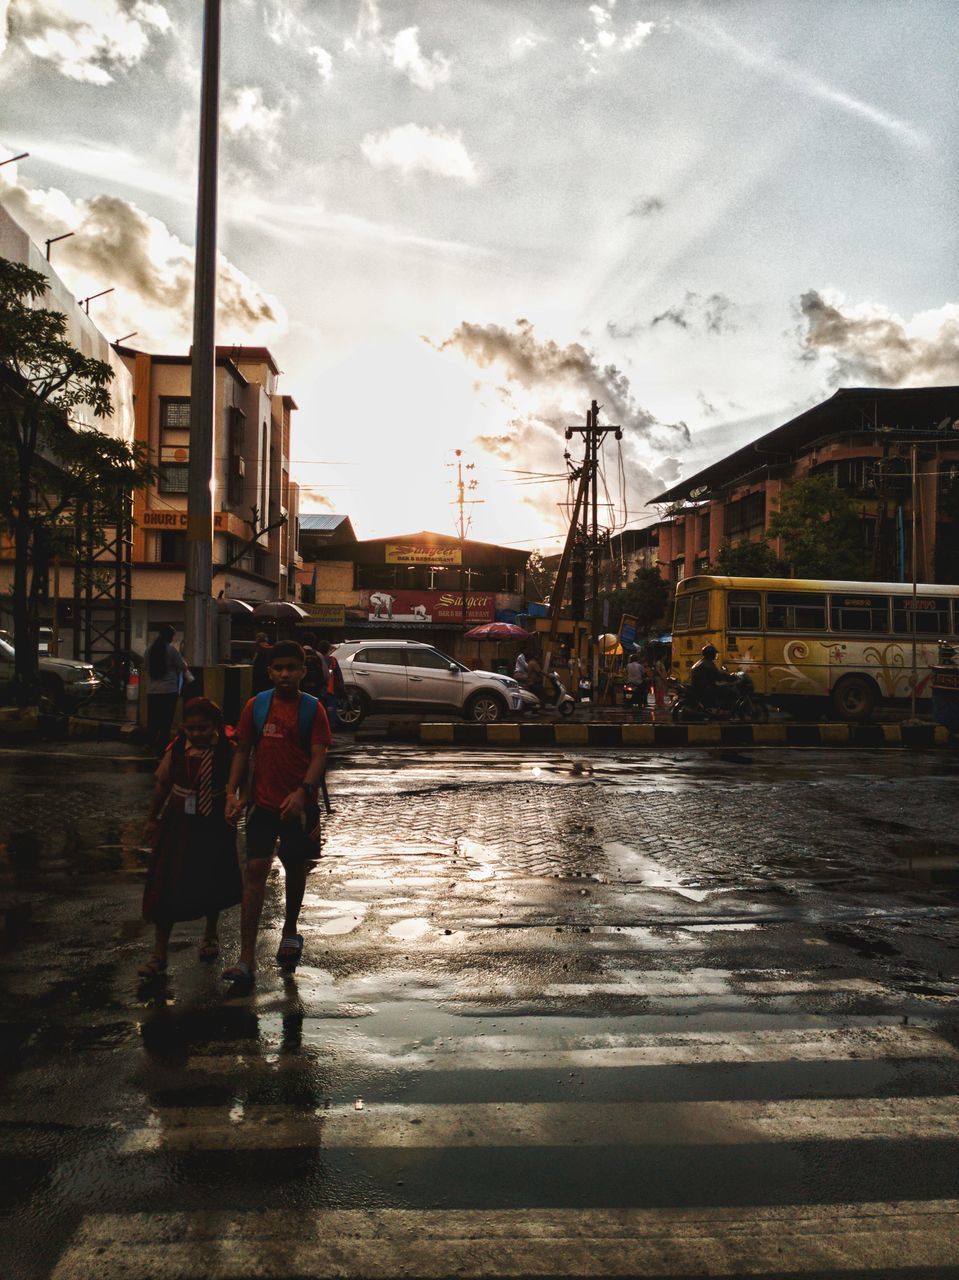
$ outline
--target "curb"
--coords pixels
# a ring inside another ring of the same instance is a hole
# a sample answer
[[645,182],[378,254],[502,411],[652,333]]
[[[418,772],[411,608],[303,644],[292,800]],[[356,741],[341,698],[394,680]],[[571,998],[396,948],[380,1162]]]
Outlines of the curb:
[[870,749],[883,748],[928,749],[956,746],[947,729],[941,725],[797,724],[750,725],[730,724],[615,724],[590,722],[534,724],[509,722],[500,724],[422,723],[413,738],[424,745],[524,747],[567,747],[704,748],[785,747]]

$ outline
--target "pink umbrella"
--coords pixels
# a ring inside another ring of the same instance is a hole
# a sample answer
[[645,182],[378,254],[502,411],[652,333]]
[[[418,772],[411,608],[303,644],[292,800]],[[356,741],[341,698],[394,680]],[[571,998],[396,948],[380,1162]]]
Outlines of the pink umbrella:
[[531,633],[512,623],[500,622],[493,622],[480,625],[465,633],[465,638],[471,638],[479,640],[494,640],[525,639],[530,637]]

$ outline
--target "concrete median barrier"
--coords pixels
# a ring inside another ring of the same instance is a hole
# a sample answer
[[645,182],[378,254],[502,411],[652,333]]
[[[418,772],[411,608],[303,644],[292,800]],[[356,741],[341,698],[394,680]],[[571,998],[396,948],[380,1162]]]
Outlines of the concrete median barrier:
[[553,723],[515,723],[480,725],[451,722],[420,723],[415,739],[425,745],[441,745],[543,748],[603,747],[730,749],[761,747],[774,748],[885,749],[891,748],[921,750],[959,745],[943,726],[928,724],[772,724],[756,725],[734,724],[648,724],[568,721]]

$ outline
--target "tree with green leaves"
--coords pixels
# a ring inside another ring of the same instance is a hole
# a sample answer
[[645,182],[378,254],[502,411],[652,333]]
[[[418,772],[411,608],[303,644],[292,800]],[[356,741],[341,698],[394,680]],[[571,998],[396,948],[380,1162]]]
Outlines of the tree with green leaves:
[[776,555],[765,536],[755,541],[744,541],[737,544],[723,543],[718,552],[712,571],[719,574],[743,577],[772,577],[781,576],[785,571],[785,566]]
[[784,559],[795,576],[801,578],[862,579],[867,567],[862,524],[848,496],[827,476],[807,476],[798,480],[781,494],[778,509],[771,516],[766,532],[768,537],[781,539]]
[[109,364],[86,356],[68,341],[66,316],[38,305],[48,289],[46,276],[21,264],[0,258],[0,526],[14,541],[14,576],[12,594],[15,648],[15,699],[22,706],[38,703],[40,690],[38,667],[39,600],[51,554],[72,554],[76,546],[75,516],[83,508],[88,537],[94,526],[89,513],[115,511],[133,489],[147,484],[152,474],[141,449],[76,421],[77,411],[84,409],[100,420],[113,415],[109,385],[114,374]]
[[671,591],[670,586],[655,568],[641,568],[636,571],[632,580],[624,587],[609,593],[606,598],[609,603],[609,622],[611,631],[618,632],[623,614],[637,618],[637,635],[644,635],[666,619]]

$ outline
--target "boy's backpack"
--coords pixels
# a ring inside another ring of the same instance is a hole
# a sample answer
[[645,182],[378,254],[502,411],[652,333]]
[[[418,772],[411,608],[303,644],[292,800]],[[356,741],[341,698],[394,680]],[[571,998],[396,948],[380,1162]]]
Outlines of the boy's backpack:
[[[318,700],[310,694],[301,692],[298,710],[298,725],[302,748],[306,754],[310,755],[312,733],[319,705]],[[268,718],[275,690],[271,688],[258,693],[253,700],[253,715],[254,742],[258,744]]]

